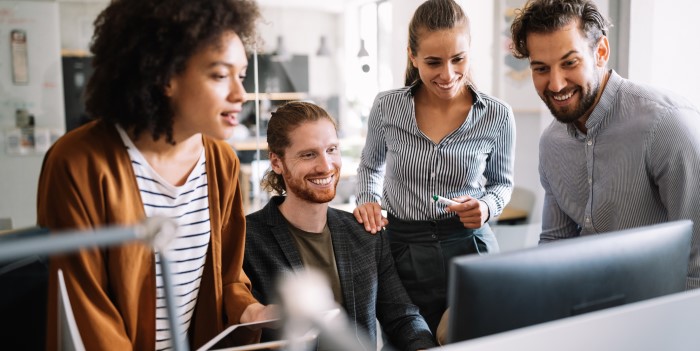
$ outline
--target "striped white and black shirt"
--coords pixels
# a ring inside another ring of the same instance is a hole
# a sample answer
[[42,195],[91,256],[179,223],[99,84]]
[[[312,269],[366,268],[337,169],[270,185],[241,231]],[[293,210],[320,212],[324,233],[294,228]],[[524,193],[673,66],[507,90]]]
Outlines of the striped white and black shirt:
[[564,124],[555,120],[544,132],[540,142],[540,177],[545,193],[541,242],[582,235],[612,231],[681,219],[691,219],[695,224],[687,285],[690,289],[700,287],[700,150],[700,111],[689,102],[668,92],[632,82],[612,71],[599,101],[586,123],[587,133],[583,133],[571,124]]
[[448,218],[455,215],[445,212],[445,206],[436,206],[431,200],[432,195],[439,195],[449,198],[466,195],[482,200],[488,205],[491,217],[499,216],[510,198],[513,186],[515,124],[512,109],[502,101],[472,89],[474,102],[464,123],[436,144],[418,128],[411,86],[379,93],[375,100],[369,117],[367,138],[358,170],[358,185],[357,204],[382,201],[382,207],[391,214],[403,220],[432,220]]
[[[204,150],[184,185],[180,186],[172,186],[154,171],[128,137],[122,128],[118,128],[130,156],[147,217],[163,216],[175,219],[179,226],[177,238],[171,243],[169,256],[171,261],[172,279],[178,317],[182,332],[187,333],[196,303],[210,238],[210,221],[205,154]],[[156,285],[156,350],[165,350],[173,348],[167,315],[160,264],[160,256],[156,251],[155,255]]]

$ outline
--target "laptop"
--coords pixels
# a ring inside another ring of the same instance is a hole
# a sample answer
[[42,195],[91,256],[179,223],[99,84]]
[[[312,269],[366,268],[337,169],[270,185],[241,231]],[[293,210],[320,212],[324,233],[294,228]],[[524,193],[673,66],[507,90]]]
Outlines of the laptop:
[[[290,344],[290,341],[283,338],[282,332],[283,328],[283,321],[278,319],[231,325],[196,351],[208,351],[221,350],[232,351],[279,350],[285,348]],[[248,335],[252,332],[256,332],[261,330],[266,340],[261,342],[245,345],[230,346],[235,344],[234,340],[240,340],[241,334]],[[315,343],[319,333],[317,329],[311,328],[294,342],[297,343]],[[340,316],[341,314],[339,309],[333,309],[322,314],[321,321],[329,321]]]

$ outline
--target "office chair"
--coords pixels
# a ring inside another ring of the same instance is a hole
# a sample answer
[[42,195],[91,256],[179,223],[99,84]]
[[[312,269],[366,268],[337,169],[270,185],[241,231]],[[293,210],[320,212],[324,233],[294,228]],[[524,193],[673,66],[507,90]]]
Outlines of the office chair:
[[[47,297],[48,285],[48,259],[46,255],[28,255],[23,257],[9,260],[0,260],[0,304],[0,337],[3,347],[9,350],[27,349],[36,350],[45,350]],[[0,235],[0,246],[6,245],[15,240],[26,238],[40,238],[48,236],[48,230],[40,227],[29,227],[20,229],[4,231]]]
[[57,273],[58,275],[58,319],[58,338],[57,351],[86,351],[75,320],[67,290],[62,270],[59,269]]

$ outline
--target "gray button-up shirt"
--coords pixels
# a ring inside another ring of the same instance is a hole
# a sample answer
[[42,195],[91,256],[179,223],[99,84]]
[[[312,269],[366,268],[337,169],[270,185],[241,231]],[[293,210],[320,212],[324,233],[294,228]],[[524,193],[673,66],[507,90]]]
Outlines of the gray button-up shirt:
[[555,121],[545,130],[540,142],[540,178],[545,191],[541,243],[558,239],[648,225],[680,219],[689,219],[695,222],[687,285],[694,288],[700,285],[700,112],[691,103],[668,92],[632,82],[612,71],[599,101],[586,123],[587,134],[582,133],[572,124],[565,124]]

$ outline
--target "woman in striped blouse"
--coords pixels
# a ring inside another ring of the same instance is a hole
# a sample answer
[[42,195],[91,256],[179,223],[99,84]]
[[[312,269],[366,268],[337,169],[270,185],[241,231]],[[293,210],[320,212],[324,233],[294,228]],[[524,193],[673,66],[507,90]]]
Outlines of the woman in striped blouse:
[[[378,233],[385,225],[398,271],[414,303],[419,306],[433,333],[446,307],[447,268],[452,257],[472,253],[498,252],[498,245],[487,221],[499,215],[510,198],[513,184],[513,160],[515,133],[513,113],[509,105],[477,90],[471,79],[469,61],[470,30],[468,17],[454,0],[428,0],[416,10],[409,26],[408,62],[405,87],[380,93],[375,100],[370,114],[367,138],[358,172],[359,181],[355,217],[370,233]],[[457,202],[451,205],[432,202],[433,195],[440,195]],[[388,212],[388,219],[382,216],[382,207]]]

